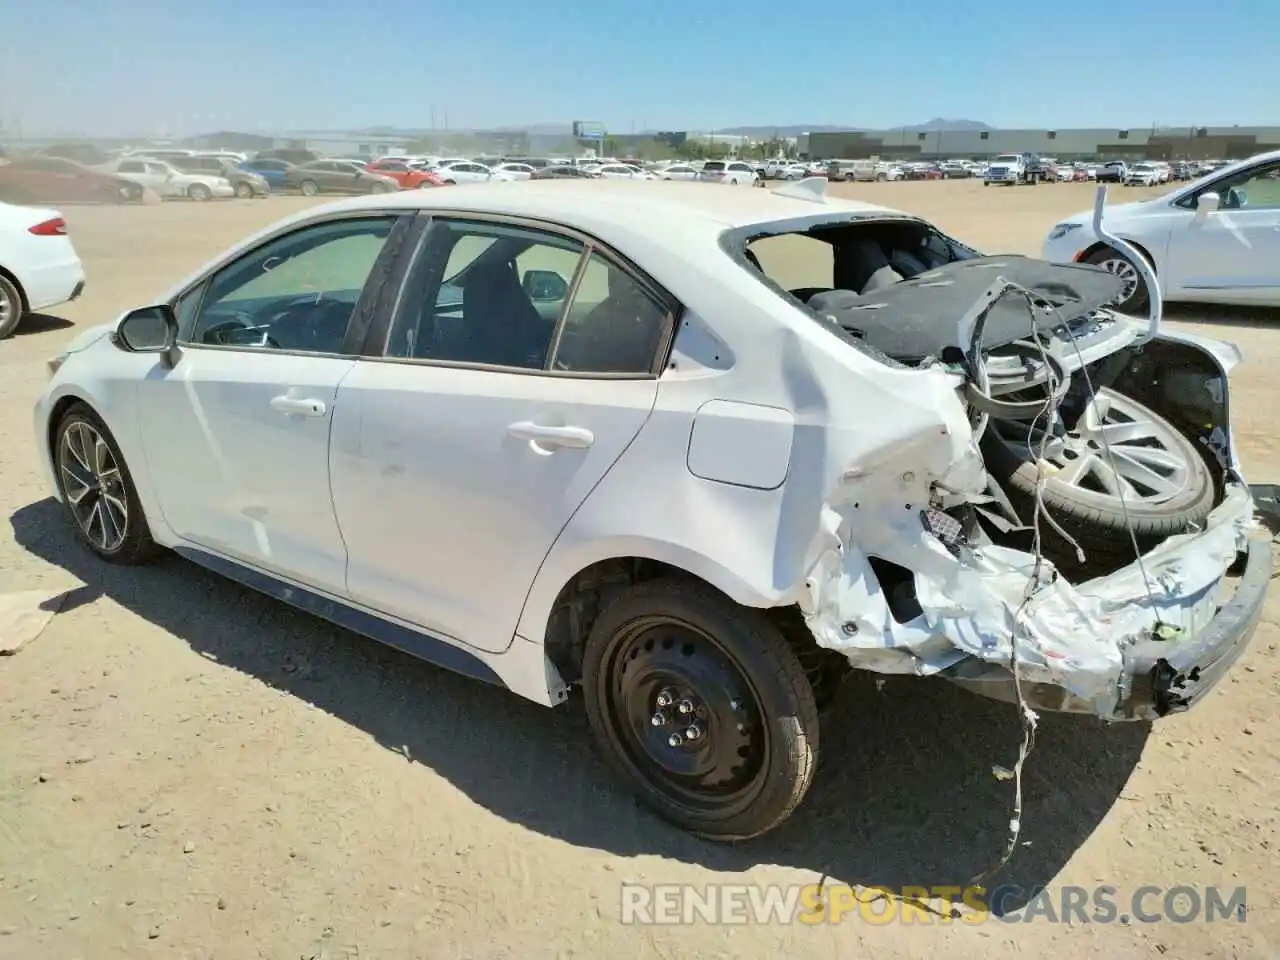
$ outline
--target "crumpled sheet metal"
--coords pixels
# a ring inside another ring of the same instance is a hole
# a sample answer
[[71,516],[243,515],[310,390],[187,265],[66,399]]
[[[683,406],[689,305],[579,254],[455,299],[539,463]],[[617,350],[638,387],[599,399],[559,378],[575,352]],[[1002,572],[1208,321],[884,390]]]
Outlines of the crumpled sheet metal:
[[12,655],[37,638],[61,607],[70,590],[34,590],[0,594],[0,656]]
[[[1201,630],[1216,611],[1217,587],[1254,527],[1252,503],[1246,487],[1235,484],[1201,531],[1173,537],[1134,563],[1110,575],[1077,585],[1047,575],[1052,570],[1046,560],[1032,598],[1023,605],[1034,576],[1034,556],[997,545],[963,550],[956,557],[924,528],[919,515],[919,485],[864,476],[848,477],[824,508],[815,556],[800,605],[819,644],[845,654],[854,666],[884,673],[935,674],[970,656],[1007,666],[1016,651],[1020,674],[1029,681],[1054,683],[1089,703],[1099,716],[1111,716],[1125,692],[1125,648],[1148,635],[1157,623],[1191,632]],[[922,614],[905,624],[895,621],[868,557],[878,556],[912,571]]]

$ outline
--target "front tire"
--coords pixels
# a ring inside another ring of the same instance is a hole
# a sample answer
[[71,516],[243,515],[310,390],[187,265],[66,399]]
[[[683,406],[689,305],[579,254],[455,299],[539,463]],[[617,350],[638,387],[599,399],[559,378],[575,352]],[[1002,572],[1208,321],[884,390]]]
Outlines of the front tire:
[[236,185],[235,190],[235,196],[240,199],[251,199],[253,196],[253,188],[247,183],[241,182]]
[[657,579],[628,588],[603,610],[592,629],[585,648],[582,682],[588,718],[600,750],[616,772],[627,780],[642,802],[675,825],[706,838],[723,841],[753,838],[781,824],[801,802],[814,778],[818,749],[818,712],[812,688],[794,652],[777,628],[759,611],[739,606],[706,584],[677,579]]
[[304,196],[311,197],[317,196],[320,192],[318,184],[312,180],[303,180],[300,185],[300,191]]
[[153,559],[162,551],[151,536],[133,480],[119,448],[107,427],[87,405],[77,403],[69,409],[57,426],[53,451],[58,487],[64,504],[70,514],[82,542],[102,560],[125,565],[139,564]]
[[1104,247],[1085,258],[1084,262],[1097,266],[1119,277],[1125,284],[1121,297],[1114,305],[1115,309],[1122,313],[1140,315],[1146,312],[1150,299],[1149,294],[1142,276],[1132,261],[1125,255],[1109,247]]
[[209,201],[212,197],[211,190],[206,186],[202,184],[193,184],[188,188],[187,195],[190,200],[198,202],[204,202]]

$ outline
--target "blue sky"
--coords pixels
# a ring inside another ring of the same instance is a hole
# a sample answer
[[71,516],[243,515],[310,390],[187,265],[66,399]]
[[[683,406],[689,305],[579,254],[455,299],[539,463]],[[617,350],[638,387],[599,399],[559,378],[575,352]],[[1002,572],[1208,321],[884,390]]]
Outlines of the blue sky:
[[1024,6],[1015,0],[873,0],[869,3],[790,4],[776,0],[480,0],[212,0],[0,0],[4,57],[0,62],[0,124],[28,135],[52,133],[186,135],[218,129],[294,130],[393,125],[471,127],[598,119],[617,132],[654,128],[704,130],[744,124],[844,124],[874,128],[922,122],[934,117],[968,118],[1006,127],[1280,124],[1280,58],[1275,51],[1280,0],[1040,0]]

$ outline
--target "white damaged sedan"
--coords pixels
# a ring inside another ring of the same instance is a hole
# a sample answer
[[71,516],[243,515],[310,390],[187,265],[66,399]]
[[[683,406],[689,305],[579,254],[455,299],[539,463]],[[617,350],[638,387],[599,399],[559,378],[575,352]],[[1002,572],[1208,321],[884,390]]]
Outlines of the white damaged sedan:
[[1275,507],[1244,484],[1230,430],[1227,379],[1235,349],[1108,311],[1121,281],[1096,267],[980,255],[915,216],[826,196],[814,179],[768,191],[708,191],[698,185],[551,181],[371,196],[306,210],[251,238],[116,323],[83,333],[56,359],[34,420],[49,483],[88,548],[108,562],[139,563],[165,549],[333,622],[549,706],[580,690],[601,751],[652,808],[684,828],[719,840],[757,836],[787,819],[809,789],[819,751],[819,711],[849,669],[934,676],[1034,708],[1144,720],[1187,708],[1223,675],[1254,632],[1271,573],[1271,545],[1254,512]]

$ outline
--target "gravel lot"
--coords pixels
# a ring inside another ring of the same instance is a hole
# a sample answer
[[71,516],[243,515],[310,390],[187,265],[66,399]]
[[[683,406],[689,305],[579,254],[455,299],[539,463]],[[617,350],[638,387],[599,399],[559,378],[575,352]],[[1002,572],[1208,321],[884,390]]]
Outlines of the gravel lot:
[[[1013,790],[992,776],[992,764],[1012,765],[1020,733],[1014,710],[932,682],[854,680],[824,732],[822,770],[808,801],[783,829],[759,842],[728,849],[685,837],[637,808],[590,754],[586,724],[574,709],[549,711],[428,666],[267,600],[173,558],[141,571],[107,568],[80,549],[38,477],[29,415],[49,358],[77,330],[147,301],[226,246],[309,201],[283,199],[128,208],[64,207],[90,279],[86,296],[0,343],[1,592],[67,585],[77,587],[40,638],[0,665],[0,957],[30,960],[133,958],[744,957],[1262,957],[1280,957],[1280,924],[1270,884],[1280,880],[1280,749],[1271,726],[1280,700],[1280,590],[1235,674],[1197,709],[1151,728],[1045,716],[1026,775],[1023,844],[1000,880],[1022,886],[1113,884],[1124,899],[1141,885],[1249,887],[1247,923],[1094,924],[921,922],[875,926],[853,916],[825,926],[628,926],[620,924],[620,883],[839,882],[867,886],[962,884],[1000,857]],[[1092,188],[1077,183],[985,191],[978,182],[837,185],[834,191],[920,213],[985,250],[1035,253],[1055,219],[1091,205]],[[1235,430],[1251,480],[1280,477],[1274,380],[1280,356],[1277,312],[1175,309],[1174,321],[1241,344],[1247,359],[1234,378]]]

